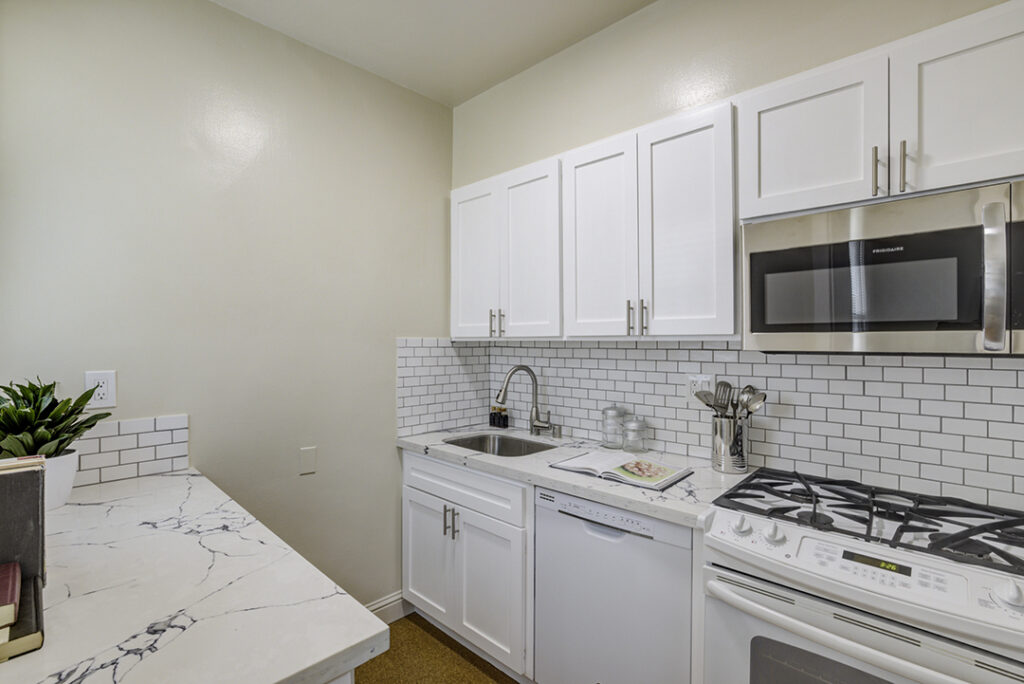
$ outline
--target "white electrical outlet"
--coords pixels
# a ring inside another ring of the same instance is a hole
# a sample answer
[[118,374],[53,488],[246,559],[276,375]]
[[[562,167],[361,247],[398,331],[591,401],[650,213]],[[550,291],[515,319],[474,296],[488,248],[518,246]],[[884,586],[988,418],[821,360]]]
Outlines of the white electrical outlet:
[[87,403],[86,408],[90,409],[99,408],[110,408],[116,406],[116,371],[111,370],[107,371],[85,371],[85,389],[96,388],[91,400]]
[[715,384],[715,379],[713,375],[707,374],[692,374],[687,376],[688,398],[693,404],[704,405],[694,397],[698,391],[706,391],[713,392],[713,388]]
[[301,447],[299,450],[299,475],[307,475],[316,473],[317,450],[317,446],[312,446],[308,447]]

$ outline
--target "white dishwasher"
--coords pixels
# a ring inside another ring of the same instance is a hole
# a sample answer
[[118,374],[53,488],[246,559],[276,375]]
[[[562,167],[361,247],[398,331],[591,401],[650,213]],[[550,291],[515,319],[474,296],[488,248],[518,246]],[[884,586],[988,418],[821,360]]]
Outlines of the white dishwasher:
[[535,635],[535,680],[540,684],[582,684],[689,683],[690,677],[691,571],[692,531],[688,528],[553,491],[536,488]]

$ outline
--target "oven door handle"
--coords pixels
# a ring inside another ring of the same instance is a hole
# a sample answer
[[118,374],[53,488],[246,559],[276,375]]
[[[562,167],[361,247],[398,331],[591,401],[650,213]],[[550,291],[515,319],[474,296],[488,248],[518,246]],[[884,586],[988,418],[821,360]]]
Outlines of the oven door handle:
[[825,631],[774,611],[739,595],[720,582],[711,579],[706,586],[707,594],[718,599],[736,609],[765,621],[794,634],[891,673],[900,675],[909,679],[930,684],[965,684],[962,680],[945,675]]
[[982,209],[982,222],[984,234],[984,294],[982,339],[983,351],[994,352],[1005,350],[1006,340],[1007,259],[1006,248],[1006,217],[1005,208],[1002,202],[992,202],[984,205]]

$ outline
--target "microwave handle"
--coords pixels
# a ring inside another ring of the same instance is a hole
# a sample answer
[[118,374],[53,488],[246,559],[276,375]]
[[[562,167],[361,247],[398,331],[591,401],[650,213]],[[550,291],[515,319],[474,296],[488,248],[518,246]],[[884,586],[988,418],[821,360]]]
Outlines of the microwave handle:
[[1007,265],[1006,242],[1006,218],[1005,207],[1002,202],[993,202],[984,205],[982,209],[982,219],[984,238],[984,291],[982,340],[984,351],[995,352],[1004,350],[1006,333]]
[[883,670],[915,681],[932,684],[963,684],[961,680],[897,657],[863,644],[852,641],[789,616],[779,613],[746,598],[732,591],[719,581],[713,580],[706,583],[706,594],[723,602],[731,607],[796,635]]

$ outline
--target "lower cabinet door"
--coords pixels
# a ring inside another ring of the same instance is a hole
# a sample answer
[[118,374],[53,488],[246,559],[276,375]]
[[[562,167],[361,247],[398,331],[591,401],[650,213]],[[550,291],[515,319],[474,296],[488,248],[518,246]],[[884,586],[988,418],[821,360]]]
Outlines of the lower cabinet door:
[[[403,557],[402,565],[403,587],[403,597],[422,611],[445,624],[451,624],[455,618],[454,600],[455,544],[450,533],[445,534],[445,529],[451,520],[450,505],[442,499],[404,485],[403,490],[403,524],[402,535]],[[445,515],[446,505],[450,512]]]
[[459,508],[455,552],[458,616],[453,628],[462,636],[519,674],[525,671],[525,557],[526,535],[525,530],[464,508]]

